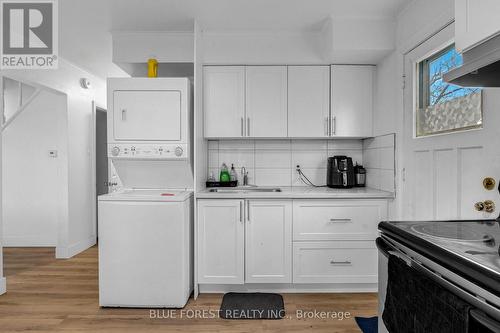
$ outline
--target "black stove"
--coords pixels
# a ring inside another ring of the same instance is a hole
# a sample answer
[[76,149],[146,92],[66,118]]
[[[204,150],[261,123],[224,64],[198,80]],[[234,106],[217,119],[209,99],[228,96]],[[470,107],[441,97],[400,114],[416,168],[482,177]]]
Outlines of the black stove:
[[464,220],[460,221],[424,221],[380,222],[379,227],[381,232],[396,240],[447,268],[476,283],[497,295],[500,293],[500,223],[495,220]]

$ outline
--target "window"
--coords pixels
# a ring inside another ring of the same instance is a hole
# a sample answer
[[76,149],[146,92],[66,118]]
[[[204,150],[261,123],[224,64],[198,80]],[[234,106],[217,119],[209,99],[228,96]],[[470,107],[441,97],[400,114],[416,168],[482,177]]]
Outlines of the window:
[[462,88],[458,86],[447,83],[442,79],[442,75],[448,71],[461,65],[463,61],[462,56],[455,51],[454,43],[428,58],[420,62],[417,67],[418,73],[418,103],[415,120],[416,132],[417,137],[432,135],[482,127],[482,90],[479,88]]

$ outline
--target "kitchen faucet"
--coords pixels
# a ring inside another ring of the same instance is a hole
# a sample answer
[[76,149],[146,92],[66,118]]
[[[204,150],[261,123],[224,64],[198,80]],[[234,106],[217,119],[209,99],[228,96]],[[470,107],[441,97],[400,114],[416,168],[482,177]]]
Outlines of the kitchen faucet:
[[247,186],[248,184],[248,172],[247,172],[245,167],[244,166],[241,168],[241,172],[243,181],[243,186]]

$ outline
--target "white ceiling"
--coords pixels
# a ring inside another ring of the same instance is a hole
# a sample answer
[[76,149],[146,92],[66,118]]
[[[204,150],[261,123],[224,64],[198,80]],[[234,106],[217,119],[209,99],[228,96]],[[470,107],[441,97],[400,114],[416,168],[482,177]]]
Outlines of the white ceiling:
[[214,31],[288,31],[317,30],[327,16],[342,17],[394,17],[410,0],[232,0],[60,0],[59,5],[59,26],[60,52],[61,56],[81,67],[101,77],[118,76],[126,75],[118,68],[111,63],[111,38],[110,31],[122,30],[127,31],[161,31],[165,30],[182,31],[190,31],[195,18],[205,30]]

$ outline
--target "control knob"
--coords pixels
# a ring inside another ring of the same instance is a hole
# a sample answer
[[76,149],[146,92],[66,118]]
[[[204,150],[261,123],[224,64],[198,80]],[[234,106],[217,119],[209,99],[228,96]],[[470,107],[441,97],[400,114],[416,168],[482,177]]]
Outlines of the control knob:
[[117,146],[115,146],[113,147],[111,152],[113,156],[118,156],[120,152],[120,148]]
[[176,147],[175,150],[175,155],[178,157],[182,156],[183,152],[183,151],[182,147]]

